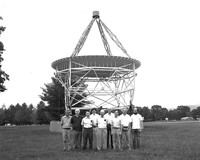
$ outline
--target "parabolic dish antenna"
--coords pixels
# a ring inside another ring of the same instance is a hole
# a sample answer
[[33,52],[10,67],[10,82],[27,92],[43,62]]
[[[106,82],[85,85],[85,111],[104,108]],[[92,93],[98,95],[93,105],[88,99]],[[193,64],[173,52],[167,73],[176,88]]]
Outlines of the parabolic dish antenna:
[[[52,63],[52,67],[56,70],[56,76],[65,89],[65,107],[68,108],[72,107],[80,103],[85,103],[85,105],[91,107],[98,107],[102,106],[103,108],[122,107],[127,106],[132,102],[134,97],[135,83],[135,79],[136,75],[135,70],[140,67],[141,64],[140,61],[131,58],[125,49],[117,38],[105,24],[101,21],[98,10],[93,12],[93,17],[91,21],[83,33],[80,39],[71,56],[61,59],[57,60]],[[86,39],[94,22],[98,22],[97,23],[100,33],[107,55],[90,55],[78,56],[80,51],[83,46]],[[126,57],[117,56],[113,56],[111,52],[110,47],[107,40],[104,31],[105,30],[110,37],[123,52],[125,53]],[[76,95],[82,96],[80,100],[76,99]],[[75,78],[76,83],[72,83],[72,80]],[[83,87],[81,83],[88,84]],[[83,96],[83,93],[86,95],[88,96]],[[91,103],[86,103],[86,101]]]

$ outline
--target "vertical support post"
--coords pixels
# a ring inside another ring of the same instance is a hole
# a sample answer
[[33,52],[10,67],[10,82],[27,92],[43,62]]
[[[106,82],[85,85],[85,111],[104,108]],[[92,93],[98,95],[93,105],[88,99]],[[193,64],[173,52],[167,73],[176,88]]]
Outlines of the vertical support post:
[[135,61],[133,64],[133,77],[134,79],[132,83],[134,83],[133,86],[134,86],[133,90],[130,91],[130,104],[132,104],[134,98],[135,84]]
[[69,58],[69,65],[68,63],[69,67],[69,70],[67,75],[66,73],[65,82],[65,109],[68,110],[66,109],[71,109],[70,104],[70,98],[71,84],[71,58]]
[[69,88],[68,81],[68,77],[66,73],[65,81],[64,85],[65,84],[64,92],[66,93],[64,93],[65,97],[65,110],[69,109],[68,108],[68,92],[67,88]]
[[71,85],[71,58],[69,58],[69,69],[68,82],[69,87],[68,90],[68,109],[71,109],[70,104],[70,99]]
[[118,95],[119,93],[119,80],[117,76],[116,75],[115,73],[115,79],[114,83],[115,87],[115,99],[117,103],[117,107],[119,107],[120,103],[120,96]]

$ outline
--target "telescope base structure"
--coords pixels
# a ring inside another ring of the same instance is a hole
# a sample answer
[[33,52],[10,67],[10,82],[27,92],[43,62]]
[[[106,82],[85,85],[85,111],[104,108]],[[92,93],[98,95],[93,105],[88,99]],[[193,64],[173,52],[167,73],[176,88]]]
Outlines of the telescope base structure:
[[[127,106],[133,101],[135,86],[135,79],[136,75],[135,70],[140,66],[140,62],[134,59],[124,57],[112,56],[78,56],[74,57],[71,57],[58,60],[52,63],[52,67],[56,70],[56,76],[65,89],[65,107],[69,106],[73,107],[79,103],[90,102],[89,104],[85,103],[86,106],[99,108],[101,106],[104,108],[110,108],[122,106]],[[82,96],[81,100],[76,99],[76,95]],[[72,103],[75,99],[76,103]],[[83,96],[83,92],[86,96]]]

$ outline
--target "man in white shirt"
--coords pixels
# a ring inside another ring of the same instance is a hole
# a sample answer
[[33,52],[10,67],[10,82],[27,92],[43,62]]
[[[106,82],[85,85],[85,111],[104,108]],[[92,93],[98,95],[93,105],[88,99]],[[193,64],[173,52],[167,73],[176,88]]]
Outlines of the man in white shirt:
[[62,117],[61,120],[62,133],[63,141],[63,146],[64,146],[63,150],[65,151],[69,151],[71,148],[71,138],[70,140],[72,127],[71,124],[71,119],[70,112],[71,114],[70,110],[66,110],[65,112],[65,116]]
[[126,148],[125,147],[125,143],[126,145],[129,151],[130,149],[131,151],[130,142],[130,138],[131,122],[131,118],[127,113],[127,109],[125,108],[121,111],[123,112],[120,116],[121,123],[122,127],[122,149]]
[[90,113],[88,110],[86,113],[86,117],[83,118],[81,124],[83,127],[83,150],[85,150],[87,145],[87,140],[89,140],[89,149],[92,149],[93,141],[93,130],[92,126],[93,122],[91,118],[90,117]]
[[105,118],[106,118],[108,123],[107,126],[107,148],[109,148],[109,144],[111,144],[111,149],[113,149],[113,140],[111,132],[111,122],[114,117],[114,113],[111,112],[111,109],[108,109],[108,113],[105,114]]
[[100,117],[99,114],[96,113],[96,108],[94,108],[91,110],[92,114],[90,116],[91,120],[92,118],[93,124],[93,149],[97,149],[97,134],[98,130],[97,123],[97,119]]
[[100,111],[100,116],[97,120],[98,129],[97,140],[97,150],[106,149],[107,147],[107,120],[104,115],[105,113],[105,111],[103,110]]
[[131,116],[132,129],[133,141],[133,148],[136,149],[140,147],[140,134],[141,126],[141,122],[143,119],[141,115],[137,112],[137,108],[134,108],[133,110],[133,114]]
[[114,117],[111,121],[112,130],[113,142],[113,149],[116,149],[118,147],[119,150],[121,150],[121,144],[120,140],[121,130],[121,121],[119,116],[118,115],[118,111],[115,111]]

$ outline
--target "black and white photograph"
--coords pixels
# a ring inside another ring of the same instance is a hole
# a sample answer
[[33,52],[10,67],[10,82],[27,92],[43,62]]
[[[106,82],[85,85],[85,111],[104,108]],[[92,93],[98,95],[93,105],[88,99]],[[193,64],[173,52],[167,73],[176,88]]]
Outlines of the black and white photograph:
[[195,0],[125,0],[103,0],[99,1],[93,0],[76,0],[72,1],[62,0],[0,0],[0,160],[112,160],[130,159],[143,160],[200,160],[200,154],[200,64],[200,0]]

